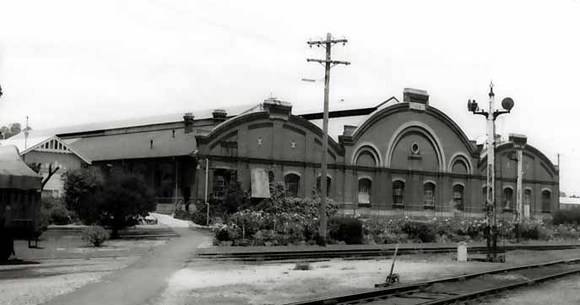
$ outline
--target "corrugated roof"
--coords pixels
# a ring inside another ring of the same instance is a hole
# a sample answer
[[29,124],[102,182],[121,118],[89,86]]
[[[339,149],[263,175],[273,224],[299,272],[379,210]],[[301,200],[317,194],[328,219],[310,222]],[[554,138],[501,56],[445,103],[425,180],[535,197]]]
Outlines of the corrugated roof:
[[67,126],[59,127],[37,131],[37,133],[47,135],[56,135],[85,132],[88,131],[105,130],[121,128],[142,126],[158,124],[171,123],[183,121],[183,116],[188,112],[192,113],[195,120],[212,118],[212,112],[218,108],[225,110],[228,116],[235,116],[250,111],[259,105],[255,104],[246,104],[244,105],[225,107],[217,107],[209,109],[199,109],[195,111],[186,111],[178,113],[167,114],[143,117],[129,118],[121,120],[93,122],[79,125]]
[[53,139],[57,141],[62,143],[70,152],[76,155],[85,162],[90,164],[91,160],[77,151],[73,148],[68,145],[69,143],[64,141],[58,137],[53,135],[46,135],[43,133],[37,133],[31,130],[29,133],[29,137],[26,140],[23,133],[20,133],[6,140],[0,141],[0,146],[12,145],[17,147],[19,152],[23,155],[30,151],[35,149],[44,143],[49,141]]
[[163,130],[96,136],[65,140],[71,147],[88,158],[94,161],[116,160],[127,159],[168,157],[193,155],[197,149],[197,147],[194,133],[185,133],[183,129],[170,129]]
[[0,141],[0,145],[4,146],[5,145],[13,145],[17,147],[20,153],[25,151],[25,150],[43,142],[51,138],[53,135],[36,134],[30,130],[28,139],[25,139],[24,133],[22,132],[9,138],[5,140]]
[[27,166],[20,158],[17,147],[13,145],[7,145],[0,147],[0,188],[7,188],[28,190],[35,189],[40,189],[42,177]]
[[579,205],[580,207],[580,198],[566,197],[559,197],[559,200],[560,204],[577,205]]

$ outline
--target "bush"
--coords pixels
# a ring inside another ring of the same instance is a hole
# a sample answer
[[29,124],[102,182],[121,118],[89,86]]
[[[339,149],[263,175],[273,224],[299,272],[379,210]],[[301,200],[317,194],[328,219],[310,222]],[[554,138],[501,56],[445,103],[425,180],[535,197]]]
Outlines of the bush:
[[555,225],[567,224],[571,224],[580,225],[580,208],[571,208],[573,209],[565,210],[559,210],[554,213],[552,223]]
[[192,216],[190,213],[185,210],[176,210],[174,213],[173,217],[177,219],[186,220],[191,220]]
[[[287,198],[282,185],[275,184],[271,189],[271,198],[262,201],[253,206],[234,213],[226,218],[226,225],[215,231],[216,241],[234,241],[234,245],[263,244],[284,245],[295,243],[304,243],[315,238],[318,231],[319,221],[319,210],[320,198],[315,196],[314,198]],[[337,212],[337,207],[332,200],[327,199],[327,217],[331,217]],[[194,213],[193,219],[198,215],[205,221],[205,216],[201,217],[201,213]],[[205,212],[205,205],[201,211]],[[362,241],[362,232],[360,238]]]
[[100,247],[108,238],[109,240],[109,234],[103,227],[99,226],[90,226],[86,228],[85,228],[82,233],[82,240],[95,247]]
[[[203,202],[201,200],[197,200],[194,207],[194,211],[191,214],[191,220],[196,224],[202,225],[206,225],[208,224],[207,219],[207,205]],[[210,207],[210,213],[211,211],[211,205]]]
[[410,221],[403,224],[402,231],[407,234],[411,239],[423,242],[432,242],[436,241],[437,235],[434,224],[425,222],[414,221]]
[[90,169],[82,169],[66,173],[65,178],[65,195],[64,199],[67,207],[76,213],[82,222],[89,225],[98,224],[106,226],[112,229],[112,238],[118,237],[118,231],[128,226],[132,226],[138,223],[140,218],[146,217],[148,213],[155,210],[155,200],[150,190],[140,176],[135,175],[124,172],[116,172],[104,181]]
[[234,224],[230,225],[222,225],[217,228],[215,232],[215,238],[219,241],[233,241],[239,238],[241,234],[240,233],[240,228],[238,227]]
[[46,228],[50,224],[63,225],[71,223],[72,213],[65,207],[64,203],[61,199],[57,198],[42,198],[41,201],[40,217],[41,227]]
[[339,241],[343,241],[348,244],[362,244],[363,238],[363,228],[362,223],[359,219],[352,217],[340,216],[336,216],[331,218],[329,222],[329,236],[333,239]]
[[73,212],[84,224],[93,224],[97,222],[99,218],[99,212],[96,194],[102,187],[102,178],[93,171],[89,169],[77,169],[79,170],[69,171],[64,174],[64,189],[65,193],[64,200],[65,205],[68,210]]

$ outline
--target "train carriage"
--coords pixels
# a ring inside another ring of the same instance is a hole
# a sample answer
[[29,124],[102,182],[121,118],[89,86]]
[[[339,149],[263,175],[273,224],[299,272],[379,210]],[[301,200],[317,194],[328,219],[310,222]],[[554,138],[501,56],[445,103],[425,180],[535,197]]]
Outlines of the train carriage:
[[40,230],[40,194],[42,177],[29,168],[21,159],[19,155],[18,150],[15,146],[10,145],[6,146],[0,146],[0,261],[7,260],[14,251],[13,242],[15,238],[19,238],[31,240],[37,235]]

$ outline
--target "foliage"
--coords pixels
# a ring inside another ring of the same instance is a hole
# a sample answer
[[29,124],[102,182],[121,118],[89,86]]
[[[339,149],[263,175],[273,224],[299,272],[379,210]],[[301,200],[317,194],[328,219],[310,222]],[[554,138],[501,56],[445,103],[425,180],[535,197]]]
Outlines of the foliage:
[[207,220],[207,205],[200,200],[199,200],[195,203],[194,207],[194,211],[191,214],[191,220],[195,223],[201,225],[205,225],[208,223]]
[[85,169],[65,173],[65,204],[68,209],[74,211],[82,222],[86,224],[99,224],[112,228],[112,237],[117,237],[119,230],[138,223],[139,218],[147,216],[149,212],[154,211],[155,207],[154,197],[140,176],[121,172],[109,177],[105,181],[93,172]]
[[112,237],[117,237],[118,230],[137,224],[140,217],[145,217],[150,212],[155,211],[155,200],[153,195],[140,176],[126,173],[119,173],[114,176],[108,178],[101,189],[96,195],[98,201],[99,223],[112,228]]
[[95,224],[99,219],[99,213],[96,195],[102,188],[102,178],[88,169],[76,169],[78,170],[69,171],[64,174],[64,201],[66,208],[70,211],[74,212],[79,219],[86,224]]
[[[227,185],[225,191],[225,195],[223,199],[219,199],[213,198],[209,199],[210,217],[210,223],[218,217],[222,219],[226,219],[231,215],[241,210],[251,206],[250,197],[248,193],[243,191],[240,183],[236,181],[237,182],[232,182]],[[207,223],[207,205],[199,199],[195,204],[194,210],[191,214],[190,218],[195,224],[206,225]]]
[[222,224],[217,227],[215,231],[215,236],[218,241],[232,241],[238,238],[239,238],[240,234],[240,232],[239,234],[240,228],[235,225],[236,224],[224,225]]
[[174,218],[184,220],[191,220],[192,216],[190,213],[185,210],[182,210],[178,209],[177,211],[176,209],[173,215]]
[[571,224],[580,225],[580,208],[571,208],[573,209],[565,210],[560,210],[556,211],[553,217],[552,221],[554,225],[567,224]]
[[83,230],[82,235],[82,240],[95,247],[100,247],[108,238],[109,240],[109,234],[103,227],[99,226],[88,226]]
[[72,222],[71,212],[66,208],[62,199],[58,198],[41,198],[41,226],[45,227],[49,224],[63,225],[68,224]]
[[362,222],[358,219],[353,217],[343,216],[335,216],[330,219],[329,224],[329,236],[333,239],[339,241],[343,241],[348,244],[361,244],[363,240],[363,229]]
[[402,229],[401,227],[402,232],[406,233],[410,238],[416,241],[425,242],[434,242],[436,239],[436,232],[435,230],[436,226],[432,223],[417,221],[408,221],[403,224]]
[[4,139],[7,139],[21,132],[21,124],[16,122],[17,123],[12,123],[8,126],[4,126],[0,127],[0,133]]
[[553,227],[553,238],[557,240],[576,240],[580,239],[580,231],[576,225],[565,224],[561,224]]
[[[271,190],[271,198],[265,200],[254,206],[234,213],[227,218],[226,224],[219,226],[215,231],[217,241],[240,240],[248,240],[252,244],[261,244],[270,243],[274,245],[284,245],[303,242],[316,238],[319,224],[319,212],[320,198],[297,198],[287,197],[282,187],[275,185]],[[327,216],[331,217],[336,213],[337,207],[332,200],[327,199]],[[244,244],[239,242],[236,244]]]

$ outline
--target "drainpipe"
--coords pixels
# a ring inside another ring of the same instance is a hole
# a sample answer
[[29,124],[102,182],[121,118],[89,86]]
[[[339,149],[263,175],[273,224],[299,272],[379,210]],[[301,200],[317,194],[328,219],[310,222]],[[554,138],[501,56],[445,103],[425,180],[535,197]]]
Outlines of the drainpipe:
[[205,183],[205,203],[207,207],[206,221],[206,225],[210,226],[209,225],[209,212],[210,206],[208,200],[208,189],[209,171],[209,160],[210,159],[206,158],[206,162]]
[[175,211],[176,213],[179,204],[178,191],[179,190],[178,183],[178,162],[177,158],[174,157],[175,169],[175,182],[174,205],[174,211],[173,216],[175,216]]

